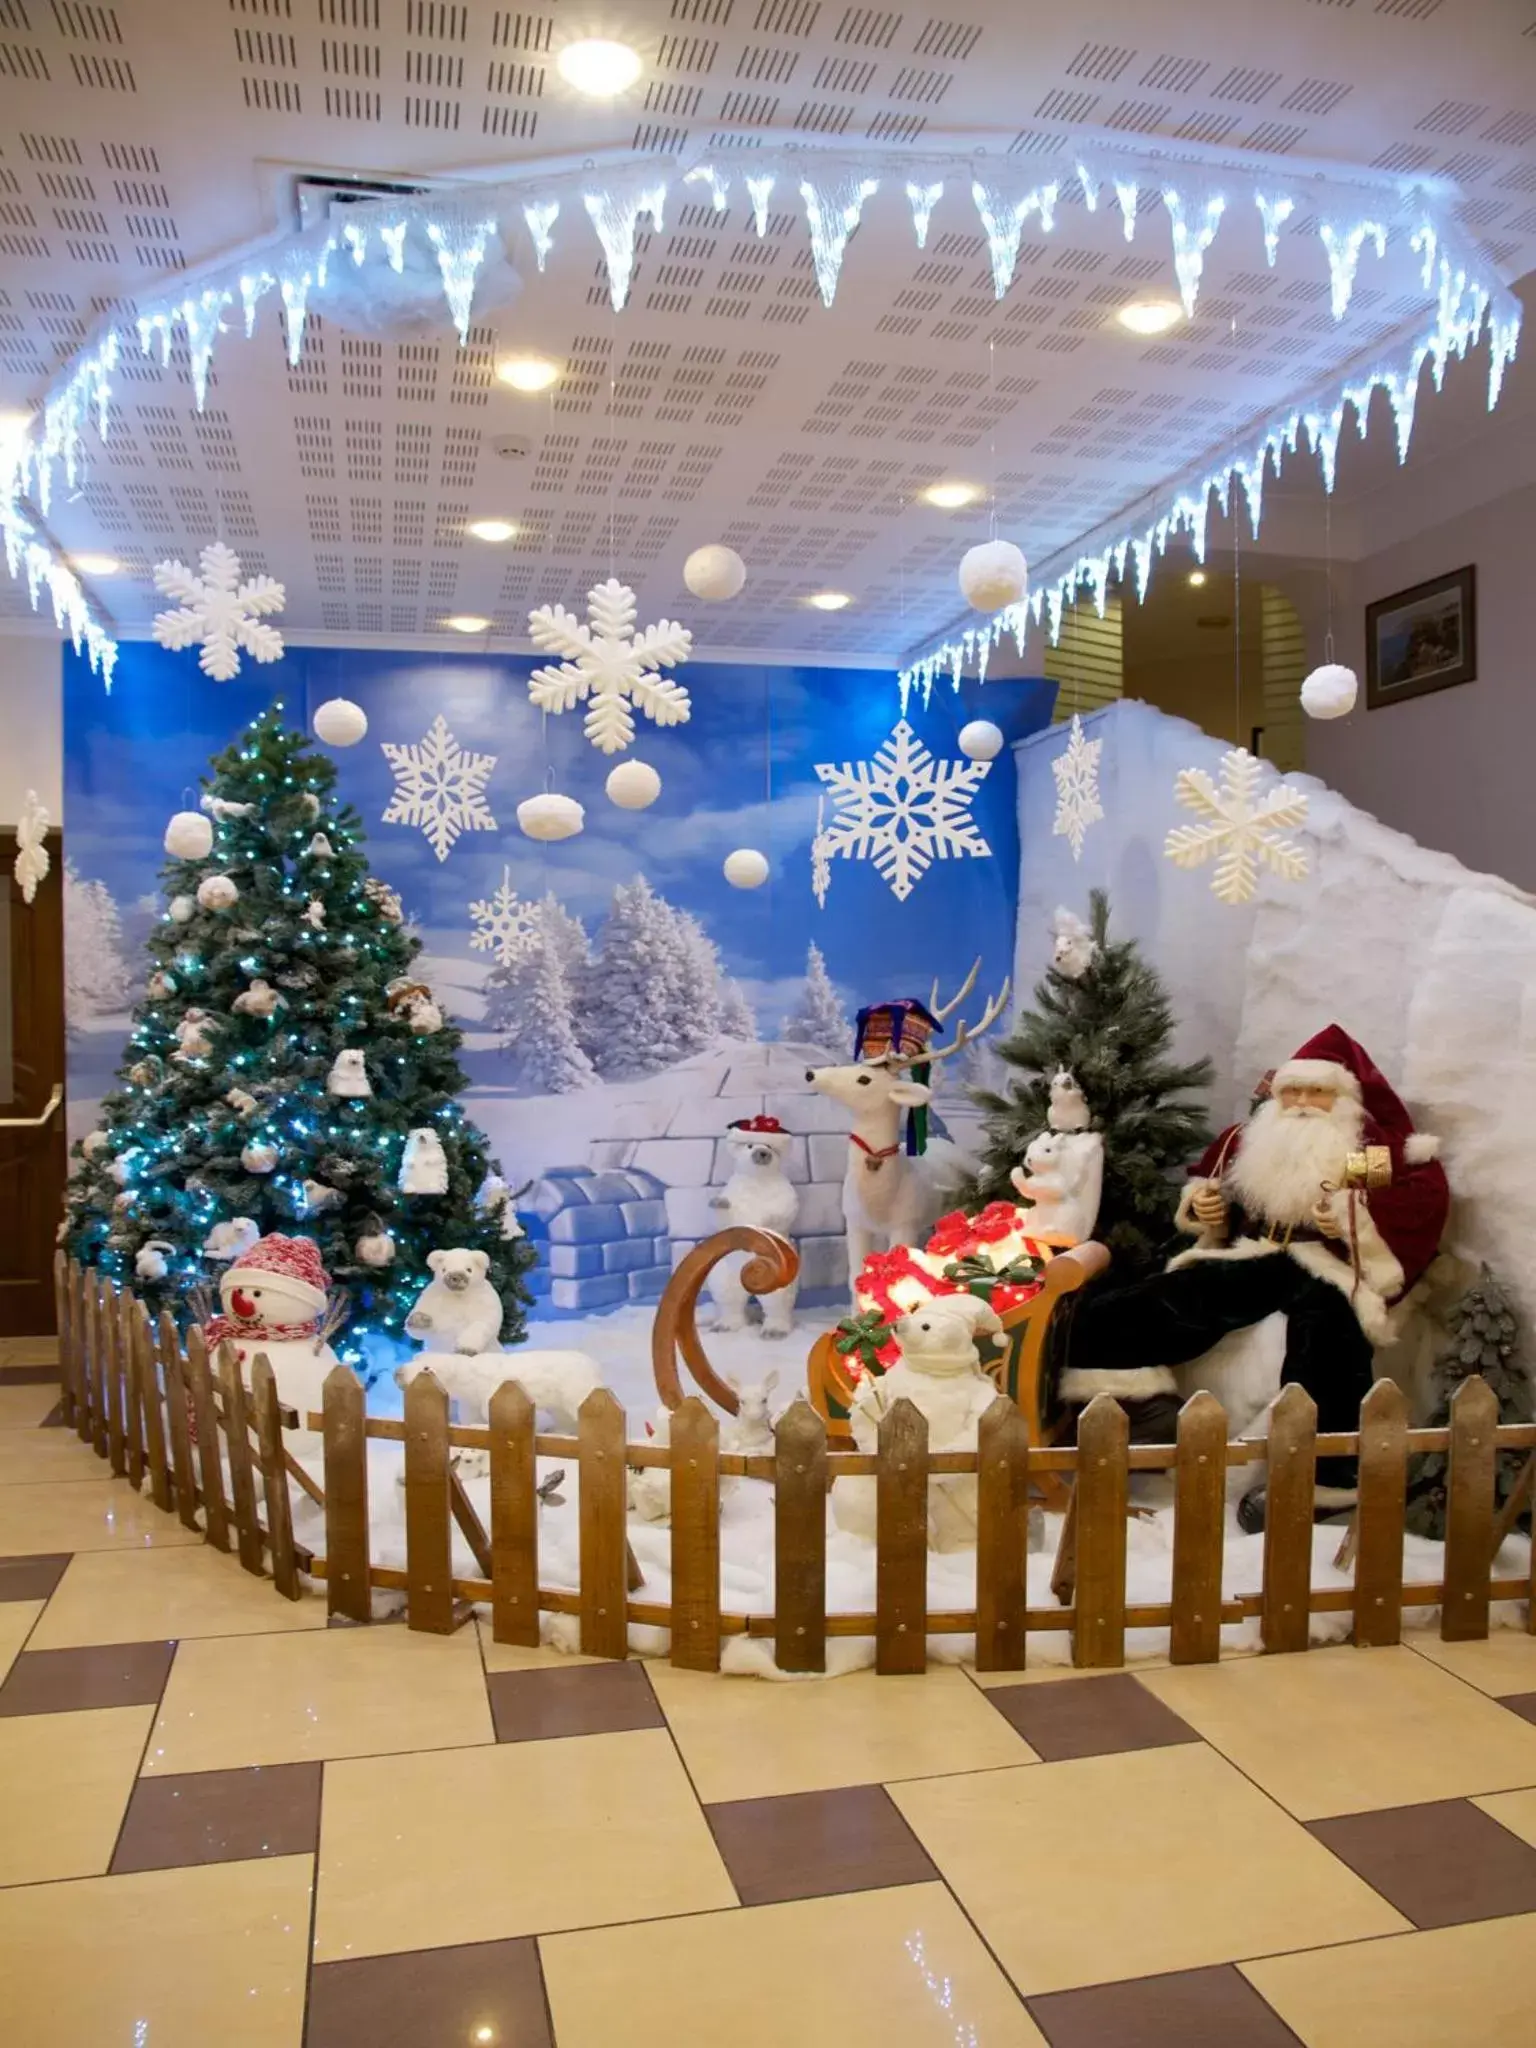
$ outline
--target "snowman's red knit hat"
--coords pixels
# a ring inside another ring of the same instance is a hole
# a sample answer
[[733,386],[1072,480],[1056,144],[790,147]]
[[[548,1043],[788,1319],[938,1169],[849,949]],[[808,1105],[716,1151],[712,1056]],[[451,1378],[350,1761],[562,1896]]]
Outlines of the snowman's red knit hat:
[[261,1239],[228,1268],[221,1282],[221,1292],[259,1274],[281,1278],[288,1290],[316,1314],[325,1309],[330,1284],[315,1243],[307,1238],[273,1233]]

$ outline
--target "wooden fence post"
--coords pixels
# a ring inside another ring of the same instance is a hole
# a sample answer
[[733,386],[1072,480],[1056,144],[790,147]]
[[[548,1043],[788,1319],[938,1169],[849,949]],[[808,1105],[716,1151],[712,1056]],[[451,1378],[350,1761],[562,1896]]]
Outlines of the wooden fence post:
[[926,1669],[927,1573],[927,1487],[928,1427],[925,1415],[904,1396],[896,1401],[880,1422],[878,1443],[876,1542],[877,1556],[876,1626],[877,1672],[889,1674],[923,1673]]
[[125,1289],[118,1297],[118,1354],[122,1397],[124,1456],[127,1477],[136,1489],[141,1486],[145,1472],[143,1417],[144,1396],[139,1371],[141,1359],[137,1338],[137,1329],[142,1313],[136,1297]]
[[1311,1567],[1315,1501],[1316,1407],[1310,1396],[1297,1384],[1284,1388],[1272,1411],[1267,1447],[1267,1490],[1264,1538],[1261,1637],[1266,1652],[1304,1651],[1309,1645]]
[[364,1388],[350,1368],[338,1363],[327,1376],[322,1390],[327,1608],[329,1618],[364,1623],[371,1621],[370,1559],[366,1422]]
[[109,1458],[111,1442],[110,1425],[112,1378],[110,1297],[102,1277],[93,1270],[87,1274],[87,1291],[91,1330],[92,1365],[94,1389],[92,1443],[97,1455],[104,1459]]
[[72,1259],[70,1266],[71,1326],[77,1373],[77,1410],[75,1420],[76,1434],[83,1443],[94,1444],[94,1390],[92,1382],[95,1335],[85,1271]]
[[1216,1661],[1219,1657],[1225,1524],[1227,1416],[1216,1396],[1202,1389],[1182,1406],[1177,1424],[1170,1662],[1180,1664]]
[[158,1345],[165,1390],[165,1402],[177,1512],[183,1526],[196,1531],[198,1496],[191,1442],[188,1407],[189,1398],[175,1323],[169,1311],[161,1312],[158,1325]]
[[523,1387],[509,1380],[496,1389],[489,1407],[492,1577],[492,1633],[494,1642],[537,1648],[540,1641],[540,1611],[538,1601],[538,1509],[535,1440],[535,1409]]
[[1373,1385],[1361,1406],[1360,1443],[1353,1616],[1356,1646],[1389,1646],[1399,1643],[1401,1635],[1408,1418],[1405,1394],[1393,1380],[1382,1378]]
[[452,1537],[449,1479],[449,1395],[429,1369],[414,1375],[405,1392],[405,1481],[408,1626],[413,1630],[447,1635],[453,1632]]
[[980,1418],[978,1441],[978,1534],[976,1560],[976,1668],[980,1671],[1011,1671],[1025,1668],[1026,1646],[1029,1433],[1026,1418],[1014,1402],[1000,1395]]
[[123,1397],[120,1320],[116,1293],[105,1279],[98,1275],[103,1362],[105,1373],[104,1409],[106,1437],[106,1453],[114,1475],[126,1475],[126,1450],[123,1422]]
[[294,1543],[278,1389],[268,1356],[259,1354],[252,1365],[252,1396],[260,1454],[272,1576],[277,1591],[292,1601],[301,1597]]
[[612,1391],[599,1387],[584,1400],[579,1415],[580,1502],[580,1647],[584,1655],[624,1659],[628,1656],[625,1416]]
[[220,1430],[213,1389],[212,1369],[201,1327],[193,1326],[188,1333],[186,1347],[186,1366],[197,1433],[197,1451],[202,1480],[205,1540],[225,1553],[230,1549],[229,1519],[220,1449]]
[[681,1669],[717,1671],[720,1663],[719,1517],[720,1505],[718,1426],[714,1416],[697,1396],[691,1396],[672,1413],[669,1432],[671,1475],[671,1593],[672,1617],[670,1662]]
[[1497,1396],[1479,1375],[1463,1381],[1451,1399],[1444,1590],[1440,1636],[1447,1641],[1482,1639],[1488,1635],[1498,1408]]
[[1106,1393],[1092,1398],[1078,1423],[1075,1617],[1073,1631],[1073,1663],[1080,1668],[1120,1668],[1124,1662],[1126,1536],[1129,1424],[1123,1408]]
[[257,1509],[246,1394],[235,1347],[227,1341],[219,1346],[218,1375],[223,1407],[223,1421],[238,1551],[242,1567],[257,1577],[263,1574],[263,1544]]
[[53,1264],[54,1286],[61,1392],[60,1399],[62,1420],[65,1427],[73,1427],[76,1419],[76,1385],[71,1327],[71,1305],[68,1263],[61,1247],[56,1251]]
[[154,1332],[143,1305],[137,1303],[133,1319],[133,1338],[139,1394],[142,1408],[144,1450],[150,1479],[151,1497],[155,1506],[168,1513],[172,1506],[170,1478],[167,1461],[164,1418]]
[[825,1422],[800,1394],[781,1417],[775,1429],[775,1662],[781,1670],[796,1672],[825,1671],[827,1446]]

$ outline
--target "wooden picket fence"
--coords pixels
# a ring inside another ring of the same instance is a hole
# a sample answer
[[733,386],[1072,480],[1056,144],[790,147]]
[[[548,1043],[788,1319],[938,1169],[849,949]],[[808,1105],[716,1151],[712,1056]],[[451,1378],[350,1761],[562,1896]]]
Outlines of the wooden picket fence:
[[[425,1371],[406,1388],[404,1420],[368,1416],[362,1384],[343,1366],[327,1378],[322,1414],[301,1418],[281,1405],[266,1360],[256,1360],[248,1393],[227,1351],[214,1372],[195,1329],[182,1347],[168,1315],[153,1330],[142,1306],[60,1259],[58,1273],[65,1418],[135,1485],[147,1471],[154,1502],[226,1550],[233,1534],[242,1564],[298,1598],[301,1573],[322,1584],[333,1621],[371,1622],[375,1591],[403,1594],[410,1628],[447,1634],[484,1604],[497,1642],[536,1646],[543,1611],[576,1616],[584,1654],[624,1658],[631,1623],[669,1630],[674,1665],[715,1671],[726,1635],[770,1637],[781,1670],[824,1671],[828,1637],[873,1636],[879,1672],[923,1672],[929,1635],[975,1635],[978,1669],[1023,1669],[1030,1633],[1069,1630],[1076,1666],[1121,1666],[1127,1629],[1168,1628],[1173,1663],[1216,1661],[1222,1625],[1257,1616],[1267,1652],[1306,1650],[1312,1613],[1351,1612],[1357,1645],[1397,1643],[1405,1609],[1439,1606],[1444,1639],[1486,1637],[1492,1601],[1533,1600],[1533,1574],[1494,1579],[1494,1560],[1536,1473],[1536,1425],[1498,1426],[1495,1395],[1479,1378],[1458,1390],[1449,1428],[1409,1430],[1402,1390],[1381,1380],[1363,1403],[1359,1432],[1318,1435],[1313,1401],[1294,1386],[1276,1404],[1268,1441],[1228,1442],[1225,1412],[1209,1393],[1185,1403],[1175,1445],[1130,1447],[1124,1410],[1102,1395],[1083,1414],[1076,1448],[1032,1445],[1023,1412],[1001,1396],[982,1419],[978,1451],[928,1453],[926,1419],[905,1400],[885,1415],[875,1456],[829,1447],[824,1421],[802,1400],[780,1419],[771,1456],[722,1453],[715,1413],[695,1397],[673,1411],[668,1445],[627,1443],[623,1409],[606,1389],[586,1399],[575,1437],[539,1435],[526,1393],[510,1381],[493,1398],[489,1428],[452,1424],[446,1390]],[[739,1476],[774,1486],[776,1611],[751,1615],[721,1608],[719,1543],[721,1482]],[[975,1608],[938,1612],[927,1607],[929,1478],[975,1473],[980,1494]],[[826,1611],[826,1499],[831,1482],[856,1475],[877,1480],[876,1598],[873,1612]],[[1172,1471],[1175,1521],[1170,1600],[1128,1604],[1126,1572],[1129,1476],[1134,1471]],[[671,1603],[635,1598],[639,1575],[627,1542],[626,1468],[671,1470]],[[1353,1586],[1314,1588],[1312,1499],[1316,1458],[1359,1453],[1360,1501],[1339,1551],[1354,1558]],[[1448,1453],[1448,1519],[1442,1579],[1404,1581],[1404,1515],[1408,1458],[1416,1452]],[[1267,1461],[1269,1505],[1259,1593],[1222,1594],[1227,1471]],[[536,1458],[574,1465],[579,1475],[578,1588],[542,1586]],[[368,1441],[403,1444],[406,1568],[375,1565],[370,1545]],[[1030,1606],[1026,1580],[1028,1512],[1043,1474],[1060,1474],[1073,1489],[1048,1606]],[[298,1483],[324,1508],[325,1556],[311,1555],[293,1542],[288,1485]],[[454,1451],[482,1452],[490,1465],[490,1527],[484,1526],[455,1469]],[[284,1452],[282,1430],[300,1425],[323,1435],[323,1488]],[[1509,1449],[1527,1454],[1520,1493],[1495,1514],[1495,1460]],[[454,1575],[454,1529],[475,1561],[477,1576]],[[216,1447],[227,1444],[231,1500]]]

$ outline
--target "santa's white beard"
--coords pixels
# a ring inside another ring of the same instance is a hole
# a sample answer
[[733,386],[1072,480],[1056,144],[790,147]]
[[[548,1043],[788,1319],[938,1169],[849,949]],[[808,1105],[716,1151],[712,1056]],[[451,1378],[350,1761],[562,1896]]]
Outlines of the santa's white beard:
[[1250,1215],[1279,1226],[1295,1226],[1309,1221],[1327,1183],[1336,1189],[1344,1184],[1348,1153],[1359,1147],[1363,1117],[1362,1106],[1341,1095],[1331,1111],[1307,1108],[1286,1108],[1275,1100],[1264,1102],[1243,1127],[1240,1147],[1226,1177],[1229,1191]]

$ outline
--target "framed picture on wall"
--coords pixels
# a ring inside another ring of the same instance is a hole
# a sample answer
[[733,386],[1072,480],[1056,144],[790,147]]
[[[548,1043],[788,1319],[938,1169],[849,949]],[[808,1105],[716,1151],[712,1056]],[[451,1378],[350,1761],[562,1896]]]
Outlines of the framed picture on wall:
[[1374,709],[1473,681],[1476,671],[1475,567],[1470,565],[1372,603],[1366,609],[1367,708]]

